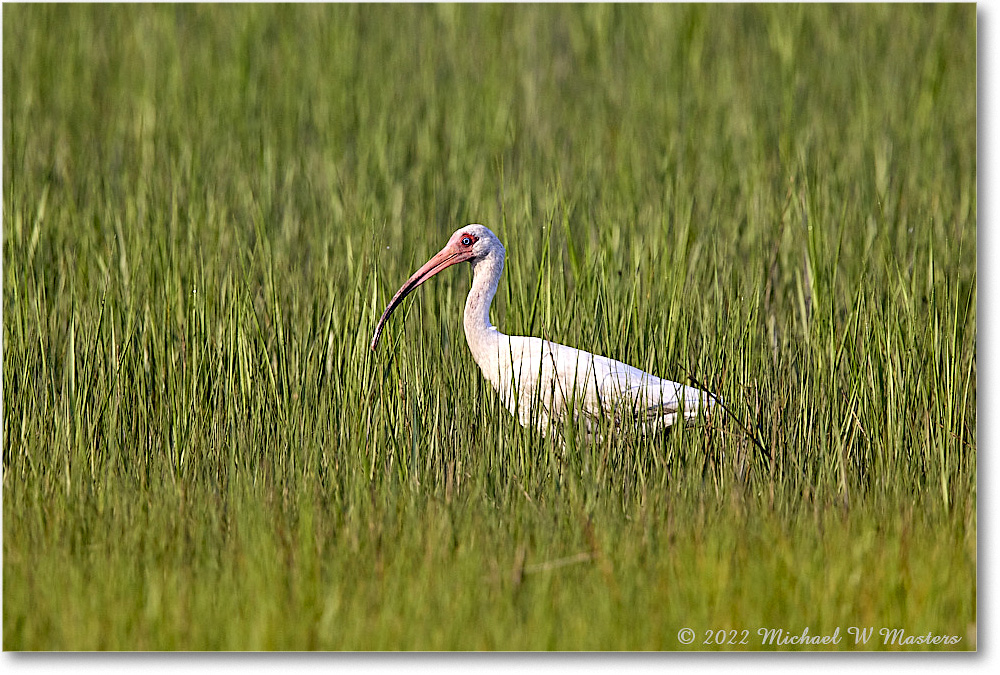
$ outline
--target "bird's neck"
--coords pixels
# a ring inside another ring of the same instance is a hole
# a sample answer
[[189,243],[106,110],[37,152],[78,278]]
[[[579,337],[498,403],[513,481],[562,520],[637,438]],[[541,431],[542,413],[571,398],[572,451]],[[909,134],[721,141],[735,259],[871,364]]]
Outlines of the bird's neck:
[[481,365],[491,352],[495,355],[500,336],[499,331],[490,323],[489,312],[504,265],[504,253],[494,251],[482,259],[472,263],[473,271],[473,280],[464,311],[464,328],[470,349],[476,362]]

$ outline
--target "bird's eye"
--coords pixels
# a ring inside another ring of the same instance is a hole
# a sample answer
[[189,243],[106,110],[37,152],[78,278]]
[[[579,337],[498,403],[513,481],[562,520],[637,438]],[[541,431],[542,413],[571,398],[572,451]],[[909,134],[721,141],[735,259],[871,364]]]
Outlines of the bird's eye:
[[471,238],[468,236],[464,236],[461,241],[461,243],[465,246],[469,246],[473,243],[472,242]]

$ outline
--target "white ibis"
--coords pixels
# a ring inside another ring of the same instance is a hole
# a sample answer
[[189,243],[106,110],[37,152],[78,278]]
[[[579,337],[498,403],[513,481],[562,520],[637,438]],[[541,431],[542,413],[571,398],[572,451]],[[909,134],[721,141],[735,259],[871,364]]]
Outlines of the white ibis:
[[564,422],[571,411],[577,421],[583,421],[587,435],[596,431],[596,426],[601,419],[619,423],[634,422],[643,432],[671,426],[679,419],[686,421],[696,417],[699,409],[710,410],[716,398],[707,392],[660,378],[618,361],[538,338],[505,335],[490,323],[489,311],[504,266],[505,248],[493,232],[482,224],[471,224],[456,231],[443,249],[416,271],[394,295],[379,319],[370,347],[374,351],[388,317],[408,294],[436,274],[453,265],[463,262],[472,263],[473,279],[464,312],[464,326],[468,344],[475,362],[522,426],[535,425],[544,435],[553,422]]

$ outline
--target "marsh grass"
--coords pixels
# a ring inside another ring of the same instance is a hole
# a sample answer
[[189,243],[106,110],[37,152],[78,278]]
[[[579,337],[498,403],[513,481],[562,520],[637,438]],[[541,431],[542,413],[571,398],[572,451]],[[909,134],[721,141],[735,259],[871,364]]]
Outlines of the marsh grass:
[[[976,617],[976,36],[974,6],[16,6],[4,7],[3,186],[3,648],[7,649],[702,649],[706,630],[769,627],[816,634],[859,625],[961,635],[960,649],[974,648]],[[498,232],[509,253],[492,317],[507,333],[541,335],[708,388],[725,398],[732,416],[646,439],[626,432],[589,445],[567,428],[565,447],[517,426],[480,375],[466,349],[460,318],[470,272],[456,270],[428,284],[393,317],[377,353],[367,350],[375,320],[395,287],[465,222],[483,222]],[[685,625],[699,636],[690,648],[676,640]]]

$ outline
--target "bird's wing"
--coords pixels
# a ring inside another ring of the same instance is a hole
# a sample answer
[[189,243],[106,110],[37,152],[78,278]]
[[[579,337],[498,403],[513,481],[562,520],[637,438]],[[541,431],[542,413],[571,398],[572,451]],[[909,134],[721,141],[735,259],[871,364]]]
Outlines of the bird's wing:
[[574,417],[593,420],[605,419],[618,420],[628,416],[669,426],[678,417],[688,418],[696,415],[699,408],[712,405],[711,396],[698,389],[660,378],[616,360],[536,338],[511,338],[510,348],[512,368],[522,424],[528,425],[529,411],[534,411],[535,417],[563,421],[571,412]]
[[637,414],[649,420],[660,418],[666,415],[690,417],[696,414],[698,408],[712,406],[711,396],[701,390],[655,376],[624,363],[604,357],[594,356],[594,364],[604,401],[603,407],[606,413],[614,415],[625,413]]

